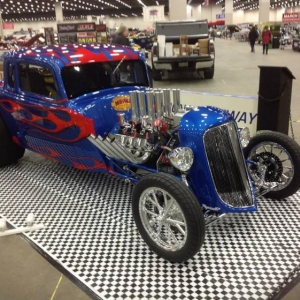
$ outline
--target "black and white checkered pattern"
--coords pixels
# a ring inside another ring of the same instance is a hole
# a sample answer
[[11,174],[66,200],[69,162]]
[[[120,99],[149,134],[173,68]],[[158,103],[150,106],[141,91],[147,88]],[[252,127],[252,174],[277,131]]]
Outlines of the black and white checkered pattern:
[[10,222],[16,226],[23,226],[28,213],[33,212],[36,216],[36,222],[47,226],[44,230],[26,234],[28,238],[103,299],[270,299],[288,283],[300,274],[300,240],[299,236],[300,228],[300,193],[282,201],[262,200],[258,203],[258,212],[245,214],[229,215],[208,227],[204,246],[195,258],[183,264],[173,264],[158,257],[150,251],[137,232],[131,213],[131,201],[132,185],[110,175],[91,173],[70,168],[27,152],[24,158],[18,164],[0,170],[1,185],[0,194],[0,213],[8,218]]

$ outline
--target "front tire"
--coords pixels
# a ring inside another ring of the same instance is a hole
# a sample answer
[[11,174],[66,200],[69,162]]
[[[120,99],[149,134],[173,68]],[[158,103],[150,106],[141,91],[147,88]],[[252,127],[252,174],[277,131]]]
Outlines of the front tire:
[[1,167],[15,163],[21,158],[23,157],[25,150],[24,148],[19,146],[15,143],[14,143],[12,138],[9,133],[6,126],[0,116],[0,167]]
[[178,180],[173,176],[163,173],[158,173],[149,175],[142,179],[136,186],[133,193],[132,209],[134,218],[138,229],[144,240],[153,251],[160,256],[172,262],[184,262],[191,258],[198,252],[204,241],[205,233],[205,224],[203,214],[197,199],[184,183]]
[[[250,140],[249,144],[244,150],[245,158],[261,164],[266,167],[265,183],[269,184],[274,181],[278,186],[273,189],[264,195],[269,198],[276,199],[282,199],[290,196],[299,190],[300,186],[300,146],[291,138],[284,134],[270,131],[271,132],[263,132],[258,134]],[[257,166],[252,165],[248,165],[251,178],[255,181],[255,178],[258,173]]]

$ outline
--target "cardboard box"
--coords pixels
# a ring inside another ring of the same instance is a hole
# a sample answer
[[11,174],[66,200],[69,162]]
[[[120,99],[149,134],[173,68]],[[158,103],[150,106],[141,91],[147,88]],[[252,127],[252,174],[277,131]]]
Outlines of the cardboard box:
[[181,55],[181,51],[180,44],[173,44],[173,56],[180,56]]
[[157,37],[157,41],[160,46],[165,46],[166,40],[166,36],[164,35],[158,35]]
[[187,35],[181,35],[180,38],[180,55],[182,56],[186,56],[188,52],[188,39]]
[[165,56],[168,57],[172,57],[173,55],[173,43],[166,43],[165,46],[166,44]]
[[188,36],[186,35],[180,35],[180,44],[188,44]]
[[180,55],[182,56],[186,56],[188,52],[188,45],[184,43],[180,44]]
[[165,45],[161,46],[160,43],[158,48],[159,50],[159,57],[165,57],[165,49],[166,49]]
[[208,48],[209,43],[209,39],[199,39],[198,42],[198,44],[200,48],[204,48],[207,47]]
[[200,56],[200,48],[195,46],[194,47],[193,45],[192,50],[191,56]]
[[207,55],[208,53],[208,47],[201,47],[199,48],[200,50],[200,54],[203,55]]

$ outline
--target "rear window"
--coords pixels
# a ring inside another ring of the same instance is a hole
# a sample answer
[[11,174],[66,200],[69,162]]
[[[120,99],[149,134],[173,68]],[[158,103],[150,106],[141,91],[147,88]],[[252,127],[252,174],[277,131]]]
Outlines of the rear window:
[[98,62],[64,67],[61,73],[67,95],[70,100],[85,94],[105,89],[124,86],[148,86],[148,82],[145,64],[141,61],[129,61],[126,60],[122,61]]

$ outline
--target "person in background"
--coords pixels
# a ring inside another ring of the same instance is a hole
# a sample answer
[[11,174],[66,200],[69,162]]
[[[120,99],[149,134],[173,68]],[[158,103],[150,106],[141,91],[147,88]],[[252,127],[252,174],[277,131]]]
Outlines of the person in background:
[[216,32],[217,31],[213,28],[212,27],[211,34],[212,35],[210,35],[213,40],[215,40]]
[[249,40],[251,49],[251,52],[255,52],[254,48],[255,44],[255,40],[256,41],[258,37],[258,33],[255,27],[253,25],[250,31],[248,36]]
[[269,26],[265,26],[262,32],[262,38],[263,50],[263,54],[268,54],[268,46],[271,41],[271,33],[268,27]]
[[128,34],[128,30],[126,26],[121,25],[116,32],[116,34],[112,41],[112,45],[113,44],[121,45],[130,46],[130,42],[128,38],[127,39]]

